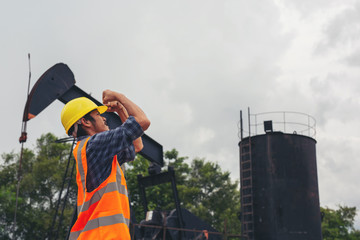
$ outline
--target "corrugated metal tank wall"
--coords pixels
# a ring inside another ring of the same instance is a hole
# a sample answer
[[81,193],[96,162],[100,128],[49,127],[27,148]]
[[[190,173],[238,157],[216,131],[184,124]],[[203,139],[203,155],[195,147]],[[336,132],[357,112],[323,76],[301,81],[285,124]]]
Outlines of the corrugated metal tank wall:
[[[244,138],[239,144],[240,149],[242,202],[242,231],[244,234],[244,239],[267,240],[322,240],[321,227],[321,220],[318,189],[317,169],[316,162],[316,141],[312,138],[305,136],[293,134],[286,134],[279,132],[269,132],[267,134]],[[248,145],[251,141],[251,147]]]

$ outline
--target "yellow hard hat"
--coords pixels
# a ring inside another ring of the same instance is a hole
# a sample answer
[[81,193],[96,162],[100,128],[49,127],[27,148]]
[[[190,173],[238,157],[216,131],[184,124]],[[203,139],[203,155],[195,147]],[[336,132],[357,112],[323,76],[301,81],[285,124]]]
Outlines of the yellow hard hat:
[[88,113],[96,109],[98,110],[100,114],[104,113],[107,109],[107,106],[97,106],[94,102],[89,99],[85,97],[80,97],[72,100],[67,103],[64,107],[61,112],[61,120],[62,124],[64,127],[67,134],[68,134],[69,129],[80,119]]

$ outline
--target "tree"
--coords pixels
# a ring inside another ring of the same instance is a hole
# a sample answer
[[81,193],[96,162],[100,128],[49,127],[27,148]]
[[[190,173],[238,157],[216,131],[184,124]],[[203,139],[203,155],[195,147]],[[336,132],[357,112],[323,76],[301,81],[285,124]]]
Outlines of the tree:
[[[15,233],[16,239],[44,239],[52,229],[50,229],[55,212],[55,208],[61,187],[71,145],[64,143],[55,143],[56,138],[53,134],[49,133],[40,137],[37,141],[35,151],[24,149],[22,164],[22,178],[20,184],[17,212],[17,222],[15,231],[12,229],[13,225],[16,195],[17,177],[19,154],[12,153],[7,153],[2,155],[4,162],[0,167],[0,239],[13,239],[12,237]],[[76,192],[76,185],[73,177],[70,187],[70,194],[67,199],[67,203],[64,212],[63,224],[59,232],[60,239],[64,239],[66,235],[72,215]],[[62,201],[66,195],[63,192]]]
[[335,210],[328,208],[320,208],[323,216],[322,223],[322,232],[324,240],[351,240],[360,239],[360,231],[354,229],[354,221],[356,214],[356,207],[349,207],[339,205],[339,209]]
[[[240,211],[240,196],[238,182],[233,183],[230,178],[230,172],[222,172],[220,167],[217,163],[207,162],[203,159],[196,158],[192,161],[190,167],[185,161],[187,157],[180,157],[177,150],[173,149],[170,151],[165,152],[165,162],[164,171],[169,165],[175,169],[177,187],[182,206],[212,226],[219,231],[224,231],[224,222],[227,221],[227,228],[229,233],[235,234],[239,234],[240,230],[240,222],[237,216]],[[139,155],[129,166],[126,172],[128,187],[130,193],[131,203],[136,213],[137,219],[144,219],[144,214],[137,184],[137,174],[147,175],[147,170],[149,162]],[[162,184],[151,188],[147,188],[146,194],[148,202],[148,208],[151,210],[171,210],[175,208],[174,201],[170,184]]]
[[[240,211],[240,195],[238,186],[238,182],[232,183],[229,172],[222,172],[220,167],[217,163],[207,162],[203,159],[194,159],[191,164],[191,172],[187,184],[193,190],[187,197],[187,202],[186,207],[196,215],[201,216],[204,220],[212,225],[220,231],[224,231],[224,221],[227,220],[227,228],[234,234],[240,234],[240,222],[238,218],[238,215]],[[197,192],[193,189],[198,189]]]

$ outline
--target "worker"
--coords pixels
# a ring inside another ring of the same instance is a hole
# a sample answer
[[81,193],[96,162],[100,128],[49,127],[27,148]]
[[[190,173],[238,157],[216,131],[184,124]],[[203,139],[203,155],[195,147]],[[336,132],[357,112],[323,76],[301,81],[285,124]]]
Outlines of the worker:
[[[148,129],[150,122],[144,112],[134,103],[123,94],[106,89],[103,93],[103,106],[98,106],[88,98],[82,97],[71,100],[63,108],[61,114],[61,121],[67,134],[77,138],[77,144],[73,151],[77,166],[76,182],[78,186],[77,203],[77,219],[70,232],[69,239],[130,239],[129,227],[130,217],[130,212],[126,181],[122,170],[120,166],[124,163],[133,160],[136,152],[140,151],[143,147],[141,136],[144,131]],[[101,114],[105,112],[117,112],[123,123],[115,129],[109,130],[106,120]]]

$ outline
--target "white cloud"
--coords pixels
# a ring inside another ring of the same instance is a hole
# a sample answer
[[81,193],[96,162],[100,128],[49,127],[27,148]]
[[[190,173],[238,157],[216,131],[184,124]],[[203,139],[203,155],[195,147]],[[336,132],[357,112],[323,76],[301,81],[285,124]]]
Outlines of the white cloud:
[[360,33],[360,3],[356,3],[358,4],[351,5],[344,9],[338,8],[341,10],[330,22],[329,21],[324,29],[324,38],[319,45],[318,50],[321,52],[326,51],[330,51],[335,48],[339,46],[348,50],[353,49],[353,44],[359,45],[357,44]]
[[203,144],[215,138],[215,133],[212,129],[200,127],[200,128],[196,130],[193,137],[193,141],[198,144]]

